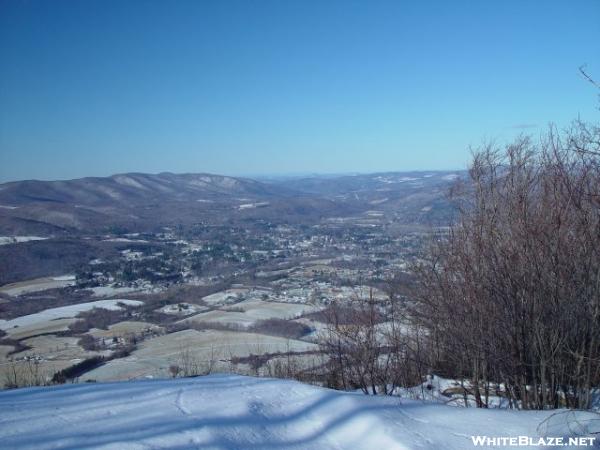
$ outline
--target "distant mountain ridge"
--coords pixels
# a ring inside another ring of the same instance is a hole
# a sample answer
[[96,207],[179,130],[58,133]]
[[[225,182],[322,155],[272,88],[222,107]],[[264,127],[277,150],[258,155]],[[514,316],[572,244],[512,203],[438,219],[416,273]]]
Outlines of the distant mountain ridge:
[[409,212],[435,204],[446,192],[452,176],[458,176],[456,172],[416,172],[351,175],[275,180],[267,182],[246,178],[200,173],[175,174],[165,172],[157,174],[131,173],[118,174],[107,177],[92,177],[60,181],[46,181],[28,180],[0,184],[0,235],[59,235],[88,232],[104,232],[114,226],[142,231],[170,225],[257,218],[274,221],[302,220],[309,221],[327,217],[357,214],[373,208]]
[[140,173],[126,173],[103,177],[91,177],[61,181],[42,181],[32,180],[12,182],[0,184],[0,201],[7,206],[19,206],[43,202],[74,203],[89,206],[111,205],[120,202],[130,203],[136,201],[153,200],[161,196],[168,196],[181,199],[190,199],[195,196],[209,193],[213,196],[244,195],[274,195],[273,189],[269,189],[269,185],[248,179],[208,174],[183,174],[161,173],[156,175]]

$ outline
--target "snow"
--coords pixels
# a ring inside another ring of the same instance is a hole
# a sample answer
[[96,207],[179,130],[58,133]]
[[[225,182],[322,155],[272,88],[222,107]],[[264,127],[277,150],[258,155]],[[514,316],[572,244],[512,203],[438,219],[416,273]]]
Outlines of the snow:
[[117,191],[108,187],[100,185],[99,186],[98,184],[97,189],[111,198],[117,200],[121,199],[121,194]]
[[124,175],[120,175],[118,176],[114,176],[113,179],[118,183],[127,186],[134,187],[140,189],[147,190],[147,188],[143,185],[133,178]]
[[54,277],[52,279],[55,281],[74,281],[76,280],[76,276],[74,275],[64,275],[60,276]]
[[388,200],[388,198],[386,197],[381,199],[376,199],[369,202],[370,203],[368,204],[375,205],[387,202]]
[[257,299],[250,299],[236,303],[233,310],[228,310],[226,308],[200,313],[182,320],[182,322],[211,322],[235,324],[242,326],[249,326],[254,324],[258,321],[275,318],[278,319],[287,319],[297,317],[305,313],[317,311],[320,309],[311,305],[303,304],[272,302],[268,302]]
[[247,288],[236,288],[234,289],[230,289],[211,294],[202,298],[202,301],[207,304],[212,306],[217,305],[231,303],[236,303],[242,300],[244,295],[248,293],[251,290]]
[[71,318],[75,317],[81,312],[92,310],[94,308],[100,308],[112,310],[117,310],[122,308],[117,303],[123,303],[128,305],[137,306],[143,303],[139,301],[122,299],[113,299],[109,300],[102,300],[65,306],[44,310],[40,312],[23,316],[13,319],[0,322],[0,329],[5,330],[16,327],[27,326],[52,320],[66,318]]
[[198,313],[204,311],[208,309],[207,307],[188,303],[182,302],[175,304],[167,305],[161,308],[157,309],[157,311],[167,314],[184,316]]
[[449,174],[442,177],[443,180],[451,181],[456,179],[460,176],[457,174]]
[[123,287],[101,286],[89,288],[87,289],[93,292],[92,297],[106,297],[114,295],[118,295],[125,294],[137,291],[138,289],[130,287]]
[[0,236],[0,245],[6,245],[11,244],[22,243],[32,241],[44,240],[48,239],[47,237],[31,236]]
[[121,252],[122,257],[126,259],[127,261],[131,261],[144,259],[144,255],[142,252],[136,251],[132,251],[131,249],[127,249],[122,251]]
[[257,203],[252,203],[240,204],[238,207],[238,209],[242,210],[247,209],[258,208],[267,206],[271,203],[267,202],[255,202]]
[[76,284],[74,277],[70,275],[62,275],[64,276],[50,277],[46,277],[19,282],[5,285],[0,287],[0,292],[12,296],[17,296],[29,293],[72,286]]
[[459,450],[473,448],[471,435],[538,437],[538,425],[551,415],[551,411],[533,412],[460,408],[388,397],[373,397],[324,389],[289,381],[228,375],[211,375],[206,377],[99,384],[64,385],[60,387],[19,389],[0,393],[0,446],[14,450],[27,449],[180,449],[439,449]]
[[104,382],[111,381],[169,377],[169,367],[174,364],[181,364],[182,352],[187,351],[191,360],[195,362],[202,368],[212,359],[214,371],[228,371],[231,367],[230,359],[234,357],[244,358],[253,355],[261,355],[266,353],[299,352],[314,351],[318,348],[315,344],[287,338],[253,333],[222,330],[185,330],[171,333],[145,340],[126,358],[113,359],[105,364],[82,375],[81,381],[91,380]]
[[139,239],[133,239],[117,237],[118,238],[111,238],[103,239],[103,242],[111,242],[130,243],[148,243],[148,241],[147,240]]

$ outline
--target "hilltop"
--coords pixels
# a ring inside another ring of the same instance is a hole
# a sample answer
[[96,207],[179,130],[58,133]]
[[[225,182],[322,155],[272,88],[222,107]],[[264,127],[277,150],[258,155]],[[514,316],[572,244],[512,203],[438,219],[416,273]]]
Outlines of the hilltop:
[[[0,393],[0,441],[5,449],[83,449],[92,448],[115,449],[316,449],[460,449],[473,448],[470,435],[538,437],[537,426],[553,412],[526,412],[520,411],[468,409],[389,397],[374,397],[319,388],[292,381],[225,375],[213,375],[204,377],[172,380],[155,380],[101,384],[67,385],[58,387],[22,389]],[[553,436],[567,430],[555,428],[551,431]]]

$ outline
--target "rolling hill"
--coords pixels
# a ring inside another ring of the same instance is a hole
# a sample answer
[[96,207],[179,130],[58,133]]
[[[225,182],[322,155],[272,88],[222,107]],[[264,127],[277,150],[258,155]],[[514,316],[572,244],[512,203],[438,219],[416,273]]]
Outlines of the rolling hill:
[[102,177],[57,181],[44,181],[30,180],[0,184],[0,236],[30,235],[55,236],[107,232],[115,228],[133,231],[152,231],[164,226],[183,225],[205,222],[209,223],[254,219],[281,222],[291,221],[311,223],[325,217],[346,216],[359,214],[372,210],[392,212],[406,223],[433,222],[447,221],[448,204],[444,197],[451,182],[459,175],[452,172],[410,172],[261,181],[249,179],[207,174],[177,174],[167,173],[153,174],[131,173]]
[[161,173],[156,175],[136,173],[131,173],[102,178],[86,178],[63,181],[23,181],[0,184],[0,235],[53,235],[98,232],[105,232],[111,227],[122,227],[139,231],[152,230],[162,226],[224,220],[234,217],[286,217],[298,215],[319,216],[325,211],[329,213],[345,213],[344,204],[321,198],[313,194],[296,192],[280,185],[274,185],[247,179],[205,174],[181,174]]

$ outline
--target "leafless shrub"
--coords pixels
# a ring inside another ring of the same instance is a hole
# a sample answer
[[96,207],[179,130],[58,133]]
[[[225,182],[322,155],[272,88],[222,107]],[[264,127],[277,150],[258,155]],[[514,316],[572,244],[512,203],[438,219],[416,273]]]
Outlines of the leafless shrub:
[[83,334],[77,342],[79,346],[88,351],[95,351],[99,349],[99,347],[97,341],[93,336],[88,334]]
[[24,387],[39,386],[44,386],[49,384],[50,378],[46,370],[42,366],[42,364],[37,358],[29,357],[22,360],[8,362],[2,366],[2,378],[5,389],[12,389]]
[[233,306],[231,307],[223,308],[222,310],[226,312],[233,312],[244,313],[245,311],[245,309],[241,307],[237,306]]
[[181,368],[179,365],[175,364],[171,364],[169,367],[169,372],[173,378],[177,378],[180,374],[181,372]]
[[78,320],[68,325],[68,331],[73,334],[81,334],[85,333],[91,329],[92,327],[93,329],[93,324],[88,321],[89,320],[83,319],[82,320]]
[[212,345],[206,359],[200,359],[197,355],[193,353],[189,347],[181,348],[177,356],[176,363],[169,365],[169,371],[172,377],[191,377],[205,375],[209,375],[213,371],[218,358],[216,350]]
[[288,379],[292,379],[307,383],[311,383],[321,385],[323,378],[323,369],[325,366],[325,357],[320,351],[300,352],[291,352],[289,351],[284,353],[274,356],[264,364],[263,374],[269,377]]
[[180,322],[168,326],[167,329],[168,333],[171,333],[191,329],[199,331],[208,330],[233,331],[245,331],[245,328],[239,325],[230,323],[222,322]]
[[93,308],[92,310],[80,312],[77,317],[79,320],[68,325],[68,330],[73,334],[83,334],[93,328],[102,329],[108,329],[109,326],[122,321],[127,320],[131,317],[131,306],[120,303],[122,305],[122,309],[114,310],[110,310],[103,308]]
[[488,403],[489,387],[494,381],[504,383],[504,393],[513,407],[537,409],[562,407],[589,408],[592,388],[600,382],[600,127],[576,122],[571,129],[561,134],[552,129],[538,144],[527,138],[520,138],[503,150],[489,144],[475,153],[470,171],[470,184],[457,187],[454,192],[460,212],[459,221],[451,227],[447,235],[432,245],[426,261],[417,268],[421,280],[414,291],[415,303],[412,312],[416,322],[424,326],[437,353],[434,366],[457,378],[468,377],[478,406],[485,407]]
[[600,434],[600,413],[595,411],[583,410],[561,410],[550,415],[539,424],[537,428],[537,433],[541,436],[560,436],[564,435],[573,436],[587,436]]
[[[387,394],[393,392],[397,386],[420,382],[426,371],[424,352],[426,345],[419,326],[407,326],[398,306],[398,300],[394,295],[385,300],[375,299],[371,292],[368,298],[358,297],[346,300],[342,307],[335,303],[327,310],[327,329],[320,337],[320,347],[327,357],[325,381],[328,387],[339,389],[360,389],[366,394]],[[382,322],[384,316],[387,320]]]
[[291,339],[298,339],[312,332],[312,328],[307,325],[293,321],[274,318],[269,319],[260,320],[248,328],[248,331],[257,333],[283,337]]

